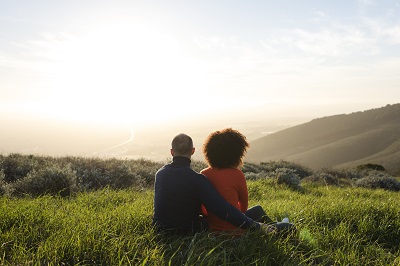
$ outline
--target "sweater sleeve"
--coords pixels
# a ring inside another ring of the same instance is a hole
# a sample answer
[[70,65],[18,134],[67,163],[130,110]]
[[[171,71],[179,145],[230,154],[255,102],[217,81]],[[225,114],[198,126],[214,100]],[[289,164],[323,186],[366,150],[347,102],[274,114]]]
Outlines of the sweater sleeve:
[[240,209],[243,213],[247,211],[248,205],[248,191],[245,177],[243,173],[243,172],[240,171],[240,177],[238,178],[237,187],[238,194],[239,198],[239,205]]
[[206,207],[207,211],[212,213],[222,219],[238,227],[245,228],[255,228],[257,229],[261,226],[253,220],[245,215],[239,210],[230,204],[222,197],[208,180],[205,176],[199,174],[197,189],[198,196],[202,204]]

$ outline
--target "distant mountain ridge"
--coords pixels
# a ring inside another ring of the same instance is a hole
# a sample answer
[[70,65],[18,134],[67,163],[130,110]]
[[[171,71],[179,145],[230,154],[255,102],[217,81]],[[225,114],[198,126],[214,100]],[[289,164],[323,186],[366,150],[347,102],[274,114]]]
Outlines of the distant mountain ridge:
[[355,113],[337,115],[315,119],[309,122],[274,133],[251,142],[249,151],[246,156],[246,161],[255,163],[281,159],[296,162],[312,168],[334,167],[339,168],[353,167],[361,164],[372,163],[381,164],[390,172],[400,173],[400,104],[394,104],[383,107]]

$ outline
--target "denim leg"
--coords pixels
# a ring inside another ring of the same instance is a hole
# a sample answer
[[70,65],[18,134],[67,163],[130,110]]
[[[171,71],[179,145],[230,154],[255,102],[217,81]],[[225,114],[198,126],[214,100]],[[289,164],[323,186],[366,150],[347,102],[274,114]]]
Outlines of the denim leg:
[[260,205],[256,205],[248,209],[245,213],[246,216],[258,222],[267,223],[273,223],[274,221],[269,217],[268,216]]

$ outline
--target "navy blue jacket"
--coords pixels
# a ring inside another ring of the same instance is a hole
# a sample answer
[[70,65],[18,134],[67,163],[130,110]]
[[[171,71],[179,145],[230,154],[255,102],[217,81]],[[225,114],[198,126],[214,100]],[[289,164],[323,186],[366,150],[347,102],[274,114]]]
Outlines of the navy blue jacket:
[[201,221],[199,217],[201,204],[205,206],[208,211],[236,226],[243,228],[259,228],[259,224],[247,217],[242,212],[231,205],[219,194],[205,176],[194,171],[190,167],[191,160],[185,157],[175,156],[172,163],[165,165],[157,172],[155,177],[154,214],[153,221],[157,227],[163,230],[173,230],[179,233],[187,233],[196,232],[201,229]]

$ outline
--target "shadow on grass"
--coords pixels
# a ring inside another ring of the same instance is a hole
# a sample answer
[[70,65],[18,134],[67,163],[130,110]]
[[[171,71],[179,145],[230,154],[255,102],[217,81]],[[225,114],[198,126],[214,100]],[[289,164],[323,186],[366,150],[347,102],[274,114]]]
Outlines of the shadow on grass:
[[[295,235],[279,236],[260,235],[260,232],[250,232],[240,237],[234,237],[223,235],[217,235],[207,232],[196,234],[192,236],[158,235],[157,240],[159,247],[162,247],[165,265],[300,265],[301,263],[294,254],[294,251],[299,244],[299,241]],[[309,248],[304,245],[303,249]]]

